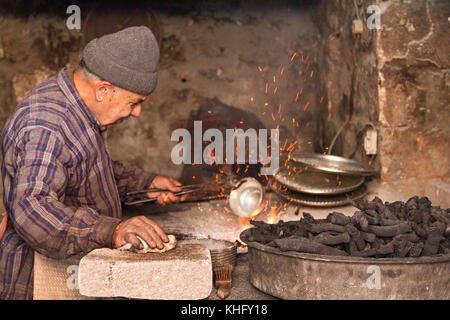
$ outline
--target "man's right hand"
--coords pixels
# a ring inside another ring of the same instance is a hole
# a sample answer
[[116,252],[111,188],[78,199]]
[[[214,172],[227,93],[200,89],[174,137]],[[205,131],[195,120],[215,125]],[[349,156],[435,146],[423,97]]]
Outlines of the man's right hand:
[[164,248],[163,242],[169,242],[168,238],[161,228],[153,221],[143,216],[138,216],[123,221],[118,224],[113,235],[113,248],[119,248],[128,243],[132,244],[134,248],[143,249],[143,247],[137,236],[141,238],[152,248],[156,247],[160,249]]

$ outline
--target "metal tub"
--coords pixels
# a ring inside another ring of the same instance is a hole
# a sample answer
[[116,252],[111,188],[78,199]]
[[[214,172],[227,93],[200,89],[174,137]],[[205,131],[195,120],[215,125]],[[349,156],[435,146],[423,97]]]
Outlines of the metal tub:
[[250,281],[256,288],[266,293],[282,299],[446,299],[450,299],[450,254],[427,257],[411,258],[368,258],[331,256],[293,252],[282,252],[277,249],[254,242],[248,242],[249,273]]

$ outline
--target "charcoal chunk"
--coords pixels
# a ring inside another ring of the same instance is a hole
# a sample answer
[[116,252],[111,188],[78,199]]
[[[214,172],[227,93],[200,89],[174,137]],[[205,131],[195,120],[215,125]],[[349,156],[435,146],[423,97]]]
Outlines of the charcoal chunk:
[[303,237],[290,237],[288,238],[278,239],[274,241],[281,251],[295,251],[300,252],[320,254],[327,255],[333,255],[346,256],[348,255],[345,251],[334,248],[308,239]]

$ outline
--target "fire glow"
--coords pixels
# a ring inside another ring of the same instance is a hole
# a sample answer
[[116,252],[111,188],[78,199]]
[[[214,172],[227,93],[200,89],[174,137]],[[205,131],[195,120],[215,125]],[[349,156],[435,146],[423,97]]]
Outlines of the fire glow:
[[[265,117],[278,129],[281,123],[286,119],[295,128],[301,127],[300,116],[293,116],[289,114],[283,114],[289,108],[285,107],[292,103],[299,106],[295,108],[300,112],[310,112],[314,107],[315,100],[307,100],[307,95],[303,93],[304,83],[317,76],[311,66],[309,55],[300,55],[295,51],[289,56],[289,60],[286,64],[286,71],[282,64],[275,73],[271,74],[267,67],[257,66],[257,71],[263,80],[262,94],[264,110],[261,115]],[[272,200],[272,194],[268,194],[268,196],[264,201],[263,205],[259,207],[247,217],[232,217],[232,219],[226,221],[238,232],[235,239],[238,238],[239,233],[248,228],[252,227],[251,220],[261,220],[271,224],[278,221],[291,203],[291,201],[281,200]],[[289,98],[290,102],[284,102],[284,104],[280,101],[275,104],[270,103],[267,98],[273,96],[282,97],[283,89],[283,79],[287,73],[289,67],[294,69],[298,75],[298,83],[300,84],[294,95]],[[300,144],[297,140],[291,141],[287,137],[281,146],[280,141],[272,141],[267,146],[267,150],[276,145],[280,151],[289,154],[302,149]],[[280,166],[286,167],[291,175],[299,174],[308,168],[297,170],[296,167],[290,168],[287,158],[284,163],[280,163]],[[238,167],[234,169],[233,174],[246,173],[249,167]],[[233,214],[230,209],[223,205],[223,211],[228,217]],[[277,186],[275,182],[278,191],[286,193],[288,188],[282,188],[282,185]],[[269,184],[271,181],[267,175],[258,173],[259,178],[263,176]],[[253,94],[250,100],[253,104],[258,101],[257,96]],[[222,199],[229,199],[223,190],[220,195]],[[325,99],[321,95],[319,103],[323,103]],[[240,241],[237,246],[245,246]],[[216,226],[222,228],[226,228],[226,225]],[[251,149],[250,154],[258,151]],[[220,177],[216,174],[216,182]],[[309,127],[309,121],[304,126]],[[310,140],[306,144],[313,144]],[[264,162],[261,166],[265,167]],[[337,184],[341,183],[338,179]],[[216,158],[216,152],[213,157]],[[333,36],[330,40],[334,40]]]

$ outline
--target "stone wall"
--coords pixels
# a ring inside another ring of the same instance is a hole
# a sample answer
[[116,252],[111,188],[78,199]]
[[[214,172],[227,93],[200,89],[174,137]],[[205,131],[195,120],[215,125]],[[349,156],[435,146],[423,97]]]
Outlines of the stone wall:
[[78,54],[81,47],[81,33],[74,31],[69,31],[66,27],[64,19],[46,15],[26,18],[2,14],[0,18],[0,124],[2,128],[10,113],[27,92],[49,76],[54,74],[63,66],[75,65],[79,59]]
[[[448,182],[450,177],[450,153],[448,149],[450,135],[449,122],[450,118],[449,79],[448,71],[449,65],[450,40],[447,34],[450,3],[444,0],[434,1],[333,1],[322,1],[318,13],[323,22],[321,26],[324,71],[322,82],[327,92],[328,104],[322,107],[323,134],[325,145],[330,144],[337,131],[342,127],[353,105],[353,113],[350,122],[342,131],[334,146],[333,153],[371,162],[380,169],[382,182],[387,186],[411,194],[424,194],[427,182],[433,179]],[[373,159],[365,154],[362,144],[365,130],[374,126],[378,133],[378,155]],[[381,30],[369,30],[365,25],[368,15],[365,8],[376,3],[381,9]],[[363,19],[364,29],[359,41],[351,31],[351,23],[358,15]],[[349,101],[353,67],[355,69],[353,101]],[[352,51],[355,46],[356,68],[352,61]]]
[[444,0],[434,1],[422,1],[405,2],[399,1],[389,1],[379,4],[383,7],[382,22],[383,29],[377,34],[377,54],[379,61],[379,83],[378,88],[379,96],[380,158],[382,165],[382,179],[399,190],[410,190],[415,193],[423,194],[428,181],[434,179],[450,182],[450,153],[449,149],[450,135],[450,78],[449,74],[450,60],[450,39],[448,35],[450,7],[450,2]]

